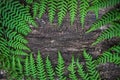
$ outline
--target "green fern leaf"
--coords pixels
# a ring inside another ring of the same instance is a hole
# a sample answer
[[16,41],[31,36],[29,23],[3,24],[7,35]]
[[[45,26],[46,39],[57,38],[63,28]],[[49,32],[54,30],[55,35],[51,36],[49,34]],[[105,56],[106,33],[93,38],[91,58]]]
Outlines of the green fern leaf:
[[103,32],[97,39],[93,44],[94,45],[106,39],[110,39],[114,37],[120,37],[120,33],[119,28],[120,30],[120,24],[118,23],[114,23],[113,25],[112,23],[112,27],[111,25],[107,30],[103,31]]
[[24,71],[25,77],[29,77],[30,75],[30,66],[28,56],[27,56],[25,60],[24,69]]
[[67,12],[67,4],[66,0],[58,0],[57,4],[58,14],[58,24],[61,25],[64,17],[65,17],[65,16]]
[[11,49],[9,53],[11,54],[9,55],[13,54],[11,55],[22,55],[20,56],[26,55],[24,56],[29,55],[27,53],[23,51],[18,49],[14,50],[13,48],[13,50]]
[[102,18],[97,20],[90,28],[87,32],[88,33],[97,29],[102,26],[107,24],[113,21],[119,20],[120,18],[120,14],[118,10],[113,10],[106,13],[106,14],[102,16]]
[[90,12],[91,10],[95,12],[96,16],[97,19],[99,14],[97,13],[99,13],[99,9],[102,8],[102,9],[105,8],[111,7],[115,6],[115,5],[120,3],[120,0],[93,0],[92,2],[92,6],[89,7]]
[[101,64],[106,64],[104,63],[110,62],[116,64],[120,64],[120,57],[118,53],[115,53],[113,54],[107,51],[103,53],[102,56],[99,57],[96,61],[96,62],[98,65]]
[[37,76],[39,80],[46,80],[46,73],[44,67],[43,61],[41,55],[40,56],[40,51],[38,51],[37,60],[36,59],[37,67]]
[[68,3],[68,9],[70,13],[70,17],[71,25],[74,23],[75,17],[77,13],[78,1],[76,0],[69,0]]
[[17,33],[17,32],[14,31],[14,32],[11,30],[6,30],[6,37],[7,37],[11,40],[15,40],[19,42],[27,44],[28,42],[22,35]]
[[39,7],[39,18],[41,18],[43,14],[44,14],[47,6],[46,7],[47,3],[48,0],[40,0]]
[[81,0],[80,3],[80,20],[82,25],[82,29],[84,26],[85,18],[87,14],[89,5],[89,1],[87,0]]
[[33,0],[24,0],[27,2],[25,3],[32,4],[33,2]]
[[120,53],[120,45],[115,45],[117,46],[114,46],[108,49],[109,53],[111,51],[114,51],[116,53]]
[[94,0],[92,6],[88,9],[93,10],[103,8],[111,7],[115,6],[115,5],[120,3],[120,0]]
[[56,3],[57,5],[56,0],[48,0],[48,11],[49,19],[50,23],[52,23],[55,15],[56,7]]
[[32,53],[30,55],[30,60],[29,58],[30,62],[29,65],[30,63],[29,67],[30,65],[30,73],[32,78],[35,79],[36,79],[36,70],[35,63]]
[[23,74],[23,68],[21,62],[19,58],[17,58],[17,69],[19,72],[19,74]]
[[68,70],[70,71],[69,78],[72,80],[78,80],[76,74],[75,67],[76,67],[73,55],[72,58],[72,63],[69,65]]
[[89,75],[88,77],[88,73],[85,73],[84,69],[83,71],[83,67],[82,64],[79,63],[79,61],[78,59],[76,64],[78,68],[78,70],[77,71],[80,76],[83,80],[90,80]]
[[14,71],[16,71],[16,65],[15,58],[16,57],[12,56],[12,60],[11,69]]
[[84,49],[83,55],[86,61],[86,65],[88,73],[88,75],[89,75],[91,80],[101,80],[100,77],[100,76],[97,70],[96,71],[96,66],[95,61],[92,60],[92,56],[91,56],[88,54],[87,53]]
[[62,57],[60,52],[58,52],[58,61],[57,65],[56,70],[57,77],[61,80],[66,80],[66,77],[64,77],[64,72],[65,66],[64,65],[64,61]]
[[19,49],[31,51],[30,50],[28,47],[21,43],[14,40],[9,40],[8,42],[8,46],[9,46],[15,49]]
[[47,56],[46,61],[46,67],[47,75],[49,80],[54,80],[55,73],[54,72],[51,62]]
[[33,18],[35,18],[39,10],[39,3],[35,2],[34,1],[32,9],[33,11]]

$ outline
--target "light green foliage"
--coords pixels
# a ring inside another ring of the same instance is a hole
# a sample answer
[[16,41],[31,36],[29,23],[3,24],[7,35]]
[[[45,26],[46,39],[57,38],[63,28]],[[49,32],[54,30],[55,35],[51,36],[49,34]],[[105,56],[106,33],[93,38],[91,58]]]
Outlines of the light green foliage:
[[25,77],[29,77],[30,75],[30,66],[28,56],[27,56],[24,63],[24,73]]
[[34,19],[37,15],[39,10],[39,3],[35,2],[34,2],[32,6],[33,13],[33,17]]
[[58,15],[57,13],[58,17],[58,24],[61,25],[64,17],[65,17],[65,16],[67,12],[67,1],[65,0],[58,0],[57,3]]
[[29,61],[30,59],[29,63],[30,69],[30,74],[32,78],[32,79],[36,79],[36,70],[35,63],[32,53],[31,52],[30,57]]
[[114,37],[120,37],[120,30],[119,32],[120,27],[120,23],[115,23],[111,24],[111,26],[109,28],[102,32],[102,33],[93,44],[94,45],[106,39],[110,39]]
[[39,7],[39,11],[38,16],[40,19],[45,12],[47,4],[47,0],[40,0]]
[[70,79],[73,80],[78,80],[77,76],[76,75],[76,69],[75,71],[76,65],[74,59],[74,57],[72,57],[72,62],[68,67],[68,71],[70,71],[69,76]]
[[66,80],[66,77],[64,77],[64,69],[65,71],[64,61],[62,57],[60,52],[58,52],[58,61],[56,69],[56,72],[58,79],[62,80]]
[[111,51],[114,51],[116,53],[120,53],[120,45],[116,45],[108,49],[109,53]]
[[31,24],[36,25],[34,21],[30,15],[31,14],[27,11],[26,10],[20,3],[20,2],[12,0],[4,0],[0,1],[0,10],[1,8],[0,17],[0,23],[1,21],[0,26],[0,53],[1,53],[6,56],[13,55],[26,55],[27,53],[22,50],[26,50],[30,51],[30,49],[25,45],[29,42],[24,38],[31,30],[28,25],[29,24]]
[[120,58],[119,53],[115,53],[113,54],[108,51],[107,51],[103,53],[102,56],[99,57],[96,61],[96,62],[99,66],[99,64],[104,64],[108,62],[116,64],[120,64]]
[[99,19],[94,23],[92,25],[88,31],[86,32],[88,33],[97,29],[104,25],[105,25],[112,22],[113,21],[119,20],[120,19],[120,15],[119,10],[112,10],[110,11],[105,14]]
[[79,76],[84,80],[90,80],[89,75],[88,77],[88,73],[86,73],[83,69],[83,65],[79,63],[79,60],[77,60],[76,64],[78,68],[77,73],[78,71]]
[[52,23],[54,19],[56,12],[55,13],[56,9],[56,5],[57,3],[56,2],[58,1],[54,0],[48,0],[48,14],[50,23]]
[[92,56],[87,53],[86,52],[84,49],[83,55],[86,61],[86,65],[88,73],[90,80],[101,80],[100,77],[100,76],[97,70],[96,69],[96,65],[94,60],[93,62]]
[[24,0],[27,2],[25,3],[32,4],[34,0]]
[[96,15],[97,19],[98,17],[99,13],[98,15],[100,9],[103,8],[101,9],[106,8],[112,7],[119,3],[120,3],[120,0],[93,0],[92,2],[92,6],[89,7],[90,12],[91,11],[94,11]]
[[46,61],[46,66],[47,76],[49,80],[54,80],[55,74],[54,70],[52,66],[51,62],[47,56]]
[[40,51],[38,51],[37,60],[36,59],[37,67],[37,75],[39,80],[46,80],[46,73],[44,68],[44,64],[42,58],[40,54]]
[[78,3],[78,1],[76,0],[68,0],[68,9],[70,13],[70,17],[71,25],[74,23],[75,17],[77,13]]
[[88,9],[93,10],[102,8],[103,10],[103,8],[112,7],[119,3],[120,3],[120,0],[93,0],[93,2],[92,6]]
[[84,27],[85,17],[87,15],[89,4],[89,0],[81,0],[80,3],[80,19],[82,26],[83,27]]

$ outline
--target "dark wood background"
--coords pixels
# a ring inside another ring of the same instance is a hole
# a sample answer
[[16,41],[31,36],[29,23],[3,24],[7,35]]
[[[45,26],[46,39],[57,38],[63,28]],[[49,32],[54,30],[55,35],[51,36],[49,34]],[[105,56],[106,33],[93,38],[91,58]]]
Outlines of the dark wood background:
[[[55,17],[54,22],[51,24],[48,19],[47,13],[40,19],[37,18],[36,21],[38,24],[39,25],[38,28],[36,28],[30,27],[32,28],[32,32],[27,36],[27,38],[29,42],[28,46],[29,46],[34,54],[35,57],[39,49],[44,60],[48,54],[50,58],[51,59],[53,64],[56,65],[57,63],[57,52],[60,51],[61,51],[63,58],[64,58],[66,67],[68,66],[68,65],[71,61],[71,57],[72,55],[75,56],[75,60],[76,58],[80,58],[81,61],[84,62],[82,55],[83,50],[86,49],[89,54],[90,54],[95,58],[100,55],[111,46],[111,45],[116,44],[117,40],[118,41],[120,40],[113,39],[110,41],[105,41],[101,43],[94,46],[90,45],[93,43],[103,30],[104,29],[99,29],[93,32],[86,34],[85,33],[86,31],[90,26],[96,19],[95,20],[95,16],[91,11],[86,18],[85,24],[85,28],[83,30],[81,27],[79,19],[79,15],[77,16],[76,17],[75,21],[73,25],[70,25],[70,20],[69,15],[68,13],[64,20],[61,26],[58,26],[57,23],[57,17]],[[115,80],[116,77],[120,76],[120,68],[116,65],[109,63],[106,64],[100,65],[99,64],[98,69],[103,79],[104,80]],[[103,15],[105,12],[105,10],[101,10],[99,16]],[[67,71],[66,74],[67,76]],[[106,27],[105,25],[104,27]]]

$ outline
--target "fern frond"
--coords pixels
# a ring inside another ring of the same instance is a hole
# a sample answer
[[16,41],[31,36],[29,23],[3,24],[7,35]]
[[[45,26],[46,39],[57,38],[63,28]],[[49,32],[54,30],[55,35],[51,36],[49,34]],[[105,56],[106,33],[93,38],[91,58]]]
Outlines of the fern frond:
[[24,71],[25,77],[29,77],[30,75],[30,65],[28,57],[28,55],[25,60],[24,67]]
[[120,53],[120,45],[115,45],[117,46],[114,46],[108,49],[109,53],[111,51],[114,51],[116,53]]
[[36,59],[37,67],[37,76],[39,80],[46,80],[46,73],[45,72],[43,60],[40,54],[40,51],[38,51],[37,60]]
[[77,13],[78,1],[76,0],[69,0],[68,3],[68,9],[70,13],[70,17],[71,25],[74,23],[75,17]]
[[25,3],[32,4],[33,2],[33,0],[24,0],[27,2]]
[[76,75],[76,70],[75,69],[76,67],[73,55],[72,57],[72,62],[68,67],[68,71],[70,71],[69,76],[70,79],[73,80],[78,80],[77,76]]
[[23,56],[24,54],[24,56],[29,55],[27,53],[22,50],[16,49],[11,50],[13,49],[11,49],[9,53],[11,54],[9,55],[19,55]]
[[52,23],[55,15],[56,7],[56,3],[57,5],[56,0],[48,0],[48,14],[50,23]]
[[9,40],[8,42],[8,46],[9,46],[15,49],[19,49],[26,50],[30,51],[30,49],[25,45],[17,41],[13,40]]
[[8,47],[7,46],[7,41],[3,38],[0,37],[0,53],[4,54],[4,56],[8,56],[9,55],[9,51],[10,51]]
[[46,7],[47,3],[48,0],[40,0],[39,7],[39,15],[38,16],[40,19],[45,12],[47,5]]
[[16,32],[14,31],[13,33],[13,30],[6,30],[6,37],[8,37],[8,39],[13,40],[15,40],[22,43],[27,44],[29,42],[20,34],[19,34]]
[[76,64],[78,68],[77,73],[78,71],[79,76],[84,80],[90,80],[89,75],[88,77],[88,73],[85,73],[84,69],[83,71],[83,65],[79,63],[79,60],[77,60]]
[[92,60],[92,56],[91,56],[88,54],[87,53],[84,49],[83,55],[86,61],[86,65],[88,73],[88,75],[89,75],[91,80],[101,80],[100,77],[100,76],[97,70],[96,71],[96,66],[95,61]]
[[29,64],[30,68],[29,66],[30,70],[30,73],[32,78],[35,79],[36,79],[36,70],[35,63],[32,53],[31,52],[30,57],[29,61],[30,59]]
[[12,56],[12,60],[11,69],[14,71],[16,71],[16,65],[15,58],[16,57]]
[[67,12],[67,1],[65,0],[58,0],[57,4],[58,14],[58,24],[61,25],[64,17],[65,17],[65,16]]
[[100,18],[102,19],[99,19],[93,24],[92,25],[88,31],[86,32],[88,33],[97,29],[102,26],[107,24],[113,21],[119,20],[120,18],[120,14],[119,10],[113,10],[111,11],[110,11],[105,14]]
[[92,2],[92,6],[89,7],[89,8],[90,11],[94,11],[96,15],[97,20],[98,19],[98,15],[100,14],[98,14],[100,9],[103,8],[101,9],[105,8],[112,7],[120,3],[120,0],[93,0]]
[[85,18],[87,14],[89,5],[89,0],[81,0],[80,3],[80,20],[82,25],[82,29],[84,26]]
[[108,62],[116,64],[120,64],[120,57],[118,53],[115,53],[113,54],[107,51],[103,53],[96,61],[96,62],[99,66],[99,64],[104,64]]
[[120,0],[94,0],[92,6],[88,8],[91,10],[99,9],[101,8],[104,9],[102,8],[112,7],[120,3]]
[[23,74],[23,68],[21,62],[19,58],[17,58],[17,69],[16,70],[20,73],[18,74]]
[[56,67],[56,71],[57,77],[61,80],[66,80],[66,77],[64,77],[64,72],[65,66],[64,65],[64,61],[62,57],[60,52],[58,52],[58,62]]
[[113,24],[106,30],[102,32],[102,33],[93,44],[94,45],[106,39],[110,39],[114,37],[120,37],[120,33],[119,28],[120,30],[120,24],[119,23],[115,23]]
[[39,3],[38,2],[34,2],[32,6],[33,14],[33,18],[35,18],[39,10]]
[[47,55],[46,62],[46,66],[47,76],[49,80],[54,80],[55,74],[50,60],[49,59]]

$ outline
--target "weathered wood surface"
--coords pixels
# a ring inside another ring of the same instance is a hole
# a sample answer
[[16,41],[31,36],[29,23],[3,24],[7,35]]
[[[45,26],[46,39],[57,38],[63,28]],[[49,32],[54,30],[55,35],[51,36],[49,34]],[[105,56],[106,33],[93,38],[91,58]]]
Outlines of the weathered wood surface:
[[[42,51],[41,52],[42,57],[45,58],[48,54],[50,57],[50,58],[55,66],[57,63],[57,54],[58,50],[61,51],[63,57],[66,63],[65,65],[68,66],[68,65],[71,61],[71,56],[74,55],[76,60],[76,58],[79,58],[84,62],[82,55],[83,49],[86,49],[88,53],[90,53],[95,59],[99,54],[100,56],[102,52],[108,48],[109,48],[109,43],[99,44],[95,46],[90,45],[96,40],[97,36],[98,37],[102,30],[100,29],[96,31],[92,32],[88,34],[85,34],[86,31],[95,20],[95,17],[93,13],[89,13],[89,15],[85,18],[87,18],[85,23],[85,27],[86,28],[82,29],[79,21],[79,18],[77,17],[73,25],[71,27],[70,22],[69,16],[66,16],[64,20],[62,25],[60,26],[57,25],[57,21],[56,18],[53,24],[51,24],[49,23],[48,18],[45,14],[41,20],[38,19],[36,20],[39,26],[38,28],[32,28],[32,32],[27,36],[27,38],[29,42],[28,46],[30,47],[33,53],[37,53],[38,50]],[[103,79],[104,80],[115,80],[116,75],[117,76],[120,76],[120,68],[119,68],[115,65],[111,64],[107,63],[109,64],[100,65],[98,68]],[[105,12],[103,11],[104,12],[100,12],[100,16]],[[35,55],[36,57],[36,54]]]

